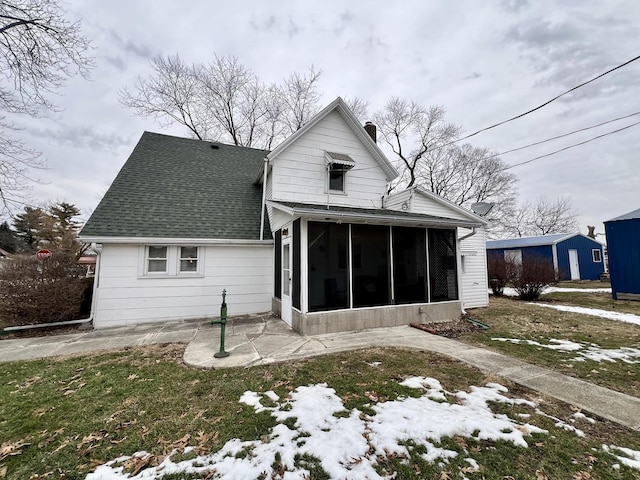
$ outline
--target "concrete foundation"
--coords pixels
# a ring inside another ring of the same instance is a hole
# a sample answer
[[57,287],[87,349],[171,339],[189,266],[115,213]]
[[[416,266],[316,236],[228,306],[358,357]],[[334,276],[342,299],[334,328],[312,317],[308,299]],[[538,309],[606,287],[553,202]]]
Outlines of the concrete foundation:
[[355,309],[308,313],[304,314],[293,308],[292,313],[292,328],[303,335],[314,335],[366,329],[380,327],[391,327],[405,325],[412,323],[421,323],[447,321],[458,319],[461,314],[461,304],[458,300],[450,302],[374,307]]

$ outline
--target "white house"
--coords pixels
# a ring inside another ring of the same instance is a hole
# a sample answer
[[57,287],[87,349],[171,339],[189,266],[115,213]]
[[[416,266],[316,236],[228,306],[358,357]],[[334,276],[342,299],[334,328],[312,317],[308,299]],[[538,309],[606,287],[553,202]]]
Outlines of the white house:
[[99,245],[93,315],[95,328],[155,321],[218,315],[222,289],[226,289],[229,315],[273,311],[296,330],[310,334],[458,318],[462,309],[488,305],[484,219],[425,190],[414,188],[387,196],[387,184],[399,175],[375,142],[375,126],[362,126],[339,97],[272,152],[145,132],[129,158],[82,231],[81,240]]

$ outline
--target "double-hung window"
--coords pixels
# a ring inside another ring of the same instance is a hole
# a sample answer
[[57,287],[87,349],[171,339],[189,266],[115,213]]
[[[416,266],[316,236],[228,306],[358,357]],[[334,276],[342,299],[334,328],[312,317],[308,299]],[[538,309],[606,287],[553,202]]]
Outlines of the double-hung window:
[[179,247],[180,254],[179,259],[179,273],[196,273],[198,270],[198,247]]
[[155,273],[167,273],[167,259],[168,247],[164,246],[148,246],[147,265],[147,272],[152,274]]
[[201,256],[202,247],[192,246],[158,246],[148,245],[142,250],[140,259],[142,263],[142,251],[144,252],[144,263],[140,264],[139,275],[154,277],[173,276],[203,276],[203,259]]

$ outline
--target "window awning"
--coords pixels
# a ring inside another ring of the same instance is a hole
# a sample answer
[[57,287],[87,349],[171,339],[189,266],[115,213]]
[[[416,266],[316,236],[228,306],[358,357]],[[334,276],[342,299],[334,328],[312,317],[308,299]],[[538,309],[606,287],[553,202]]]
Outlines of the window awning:
[[325,158],[328,165],[341,165],[344,169],[348,170],[354,167],[356,163],[349,155],[340,153],[325,151]]

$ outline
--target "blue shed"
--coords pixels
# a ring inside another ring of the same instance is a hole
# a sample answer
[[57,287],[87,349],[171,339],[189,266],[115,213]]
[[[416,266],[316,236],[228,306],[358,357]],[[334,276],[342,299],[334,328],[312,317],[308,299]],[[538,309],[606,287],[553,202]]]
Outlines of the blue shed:
[[579,233],[561,234],[487,241],[487,255],[498,255],[513,259],[518,262],[525,263],[533,257],[542,257],[553,263],[554,268],[560,272],[562,280],[597,280],[604,271],[603,252],[603,245],[590,237]]
[[609,270],[612,288],[613,299],[623,299],[640,300],[640,208],[631,212],[604,222],[607,241],[609,264]]

